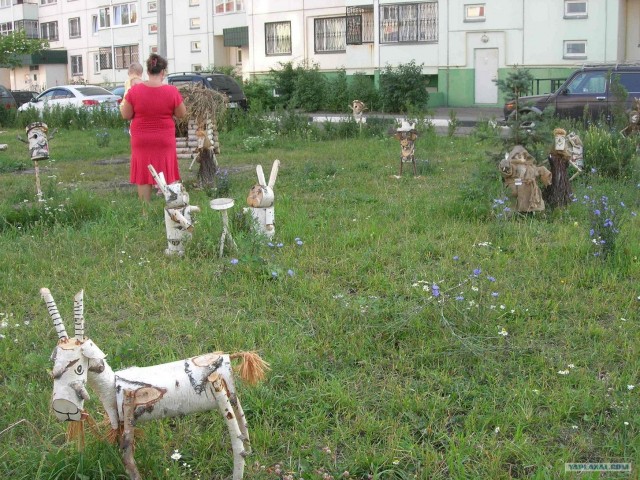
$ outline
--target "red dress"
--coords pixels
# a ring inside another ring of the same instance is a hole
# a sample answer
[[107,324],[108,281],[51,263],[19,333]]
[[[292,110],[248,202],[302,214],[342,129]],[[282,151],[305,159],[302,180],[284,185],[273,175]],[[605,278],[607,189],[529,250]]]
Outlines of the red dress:
[[173,113],[175,109],[183,100],[177,88],[171,85],[164,85],[157,87],[150,87],[142,83],[132,86],[126,95],[126,100],[132,106],[134,113],[131,125],[131,146],[132,154],[130,172],[130,182],[138,185],[155,184],[147,165],[152,164],[158,173],[162,172],[167,183],[169,184],[180,180],[176,148],[175,128]]

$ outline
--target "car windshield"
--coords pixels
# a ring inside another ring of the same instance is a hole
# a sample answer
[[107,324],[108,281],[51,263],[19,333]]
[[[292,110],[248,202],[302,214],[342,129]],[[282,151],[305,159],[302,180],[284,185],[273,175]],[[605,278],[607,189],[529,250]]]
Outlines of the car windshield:
[[81,95],[85,96],[108,95],[112,95],[112,93],[105,89],[101,87],[95,86],[81,86],[76,88]]

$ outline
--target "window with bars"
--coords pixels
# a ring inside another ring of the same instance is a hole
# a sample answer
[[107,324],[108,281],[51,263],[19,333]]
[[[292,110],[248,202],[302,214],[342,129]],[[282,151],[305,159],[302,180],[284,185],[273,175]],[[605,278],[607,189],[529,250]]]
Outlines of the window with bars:
[[80,17],[69,18],[69,38],[80,38],[81,36]]
[[4,35],[5,36],[10,34],[13,33],[13,26],[12,22],[7,22],[5,23],[0,23],[0,35]]
[[346,17],[334,17],[332,18],[320,18],[314,20],[314,47],[316,53],[345,51],[346,45]]
[[76,56],[70,56],[71,72],[72,75],[75,76],[79,75],[83,75],[83,66],[82,57],[83,56],[80,55]]
[[[139,58],[138,45],[129,45],[125,46],[114,47],[115,55],[115,69],[127,69],[132,62],[139,62]],[[99,63],[100,69],[113,69],[112,51],[109,47],[99,48]]]
[[46,39],[53,41],[57,41],[59,37],[58,36],[58,21],[53,21],[55,22],[51,22],[41,23],[40,28],[41,38]]
[[425,2],[427,3],[407,4],[380,5],[380,18],[379,22],[380,34],[380,43],[428,42],[438,42],[438,6],[437,2]]
[[101,69],[100,59],[101,55],[99,53],[95,54],[94,52],[93,57],[93,63],[94,73],[100,73]]
[[292,53],[291,32],[291,22],[281,22],[265,23],[265,45],[266,55],[289,55]]
[[14,27],[16,31],[24,30],[27,38],[35,39],[40,37],[39,25],[37,20],[21,20],[15,22]]
[[361,7],[347,7],[346,14],[346,45],[357,45],[365,43],[374,43],[374,17],[373,6],[363,6]]

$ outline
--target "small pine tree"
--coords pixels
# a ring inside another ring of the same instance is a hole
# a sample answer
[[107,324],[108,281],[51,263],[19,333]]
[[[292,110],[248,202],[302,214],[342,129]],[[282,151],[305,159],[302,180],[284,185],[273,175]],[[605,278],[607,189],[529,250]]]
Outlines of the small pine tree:
[[518,102],[519,98],[530,93],[533,80],[533,75],[527,70],[515,66],[513,70],[507,74],[507,78],[503,79],[494,80],[499,90],[505,95],[505,99],[507,102],[514,101],[516,105],[515,111],[516,119],[517,121],[519,107]]

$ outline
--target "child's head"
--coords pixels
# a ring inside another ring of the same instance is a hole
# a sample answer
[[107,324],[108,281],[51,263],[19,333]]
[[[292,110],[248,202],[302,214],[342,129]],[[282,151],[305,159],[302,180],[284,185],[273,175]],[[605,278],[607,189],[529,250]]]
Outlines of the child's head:
[[131,76],[141,76],[143,73],[143,68],[141,64],[137,62],[132,62],[134,63],[131,63],[128,69],[128,75]]

